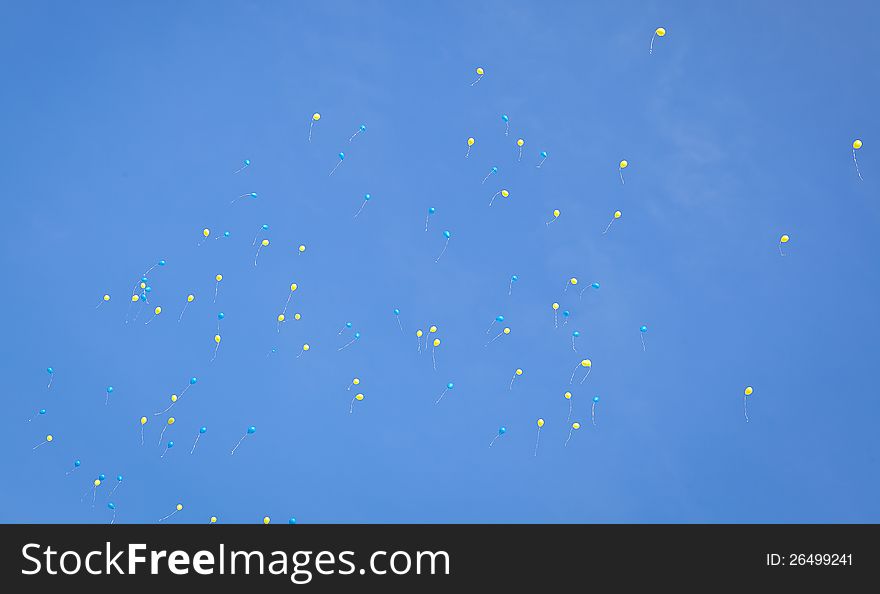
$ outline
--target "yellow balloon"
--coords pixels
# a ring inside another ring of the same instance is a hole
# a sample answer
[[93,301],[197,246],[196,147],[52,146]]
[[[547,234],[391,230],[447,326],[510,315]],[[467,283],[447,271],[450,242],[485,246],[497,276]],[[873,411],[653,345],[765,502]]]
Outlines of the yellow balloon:
[[147,288],[146,287],[146,283],[145,282],[141,282],[140,284],[140,288],[143,289]]
[[321,114],[317,112],[312,115],[312,119],[315,121],[316,121],[320,120],[321,116]]
[[477,67],[476,69],[476,73],[481,76],[484,74],[484,71],[482,67]]
[[212,524],[217,522],[217,518],[216,516],[212,516],[210,519],[210,523],[212,523]]
[[167,419],[167,424],[169,425],[173,425],[175,421],[175,418],[173,417],[169,417],[168,421]]
[[553,216],[555,217],[559,217],[561,213],[560,210],[556,209],[553,212]]
[[628,161],[626,160],[621,160],[619,164],[619,167],[620,169],[624,169],[628,167]]
[[93,482],[93,484],[95,487],[100,486],[101,482],[100,479],[95,479]]
[[352,383],[355,385],[359,385],[360,381],[358,377],[354,378]]
[[418,329],[416,333],[417,337],[420,338],[423,336],[423,333],[421,329]]
[[438,347],[441,343],[440,339],[439,338],[435,338],[437,339],[434,339],[433,344],[434,347]]
[[517,140],[517,146],[521,147],[524,146],[524,139],[521,138]]
[[143,425],[145,425],[146,424],[148,419],[147,418],[146,416],[142,416],[140,420],[140,424]]
[[189,294],[187,297],[187,302],[191,302],[194,301],[194,296],[193,294]]
[[105,302],[110,300],[111,298],[109,294],[105,294],[103,297],[103,299]]
[[218,282],[222,281],[223,277],[221,274],[217,274],[215,277],[215,280]]
[[279,314],[277,317],[278,322],[283,322],[285,319],[285,315],[283,314]]
[[753,388],[750,386],[749,386],[745,388],[744,393],[747,396],[751,395],[753,392]]
[[179,503],[178,503],[176,507],[177,512],[178,511],[181,511],[183,509],[183,505]]
[[430,325],[429,331],[432,333],[436,333],[437,331],[437,326],[433,325],[431,327]]
[[137,295],[133,295],[131,299],[132,302],[136,302],[139,301],[139,296]]
[[569,400],[573,397],[572,396],[571,392],[567,392],[564,394],[564,398]]
[[570,280],[570,283],[573,285],[577,285],[578,281],[576,277],[572,277]]
[[264,525],[268,525],[270,522],[270,517],[267,516],[263,518],[263,521]]
[[306,246],[304,245],[300,245],[298,248],[299,252],[301,253],[306,251]]
[[310,346],[306,343],[307,344],[303,344],[302,350],[304,351],[308,351],[310,348]]
[[592,363],[590,359],[585,359],[580,362],[581,366],[586,368],[591,367]]
[[155,315],[160,315],[162,310],[161,307],[157,306],[154,310]]
[[475,138],[471,137],[467,139],[467,142],[468,146],[473,146],[475,142]]
[[537,421],[537,426],[540,428],[544,426],[545,422],[543,418],[539,418]]
[[780,243],[786,243],[788,242],[790,238],[788,235],[784,234],[785,235],[782,235],[780,239]]
[[505,198],[509,196],[509,192],[505,189],[504,188],[501,192],[502,197],[506,197]]
[[572,424],[572,428],[575,430],[578,430],[580,427],[580,423],[576,422]]
[[658,37],[662,37],[665,36],[666,32],[665,28],[661,27],[660,27],[655,30],[655,32]]
[[517,374],[518,376],[523,374],[523,370],[521,368],[517,368],[515,372],[516,376]]
[[54,438],[53,435],[50,434],[46,436],[46,441],[49,442],[53,441]]
[[614,216],[615,219],[617,219],[621,217],[622,215],[621,211],[617,210],[619,211],[615,211]]
[[559,305],[558,303],[554,302],[552,305],[553,310],[558,310],[560,306]]
[[503,330],[503,332],[505,335],[510,334],[511,330],[509,327],[505,327]]
[[263,239],[261,243],[261,244],[263,247],[268,246],[270,242],[269,241],[268,239]]
[[210,235],[210,231],[208,228],[204,228],[202,233],[204,237],[208,237]]
[[290,288],[291,292],[295,292],[297,290],[298,286],[296,283],[292,283],[290,286]]
[[294,316],[295,320],[300,320],[301,318],[301,314],[299,313],[295,313]]
[[863,144],[861,140],[859,139],[855,139],[852,144],[853,149],[857,150],[861,148]]
[[355,397],[356,400],[361,401],[364,399],[364,395],[362,393],[358,393]]
[[214,336],[214,339],[215,343],[219,344],[221,341],[221,336],[218,334]]
[[171,400],[172,402],[176,402],[178,400],[178,396],[176,394],[172,394],[171,396]]

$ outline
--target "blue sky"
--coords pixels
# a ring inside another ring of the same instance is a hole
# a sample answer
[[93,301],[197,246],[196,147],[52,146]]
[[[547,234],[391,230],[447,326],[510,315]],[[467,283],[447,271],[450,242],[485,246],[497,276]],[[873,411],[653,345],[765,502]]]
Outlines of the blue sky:
[[[181,501],[186,508],[171,521],[276,522],[525,522],[878,522],[877,421],[880,405],[870,378],[876,348],[878,186],[876,53],[871,49],[880,9],[869,2],[797,3],[616,2],[298,3],[244,1],[131,4],[18,3],[7,7],[2,26],[4,214],[0,222],[5,290],[1,292],[5,475],[0,491],[0,522],[108,522],[107,494],[119,472],[125,480],[113,496],[120,522],[155,522]],[[151,304],[164,307],[158,320],[125,323],[133,282],[161,257],[168,265],[150,273]],[[200,380],[173,409],[176,423],[165,435],[177,445],[161,460],[159,412],[193,375]],[[437,372],[416,347],[415,329],[438,325]],[[513,333],[485,348],[487,325],[501,313]],[[589,380],[569,388],[569,373],[584,355],[594,362]],[[300,286],[289,308],[303,319],[275,326],[292,281]],[[254,268],[253,234],[266,222],[271,242]],[[565,448],[568,388],[580,429]],[[579,296],[562,288],[571,276],[602,287]],[[92,507],[82,496],[98,473],[108,475]],[[218,359],[210,364],[218,310],[225,313]],[[552,302],[571,312],[569,324],[554,329]],[[849,146],[856,136],[864,140],[857,179]],[[367,398],[348,414],[354,375]],[[754,385],[748,425],[743,418],[742,389]],[[362,339],[341,352],[351,333],[336,335],[347,320]],[[258,429],[231,458],[229,451],[250,424]],[[589,399],[601,396],[596,428],[589,423]],[[533,456],[538,417],[545,419],[538,456]],[[669,32],[647,52],[653,30],[660,25]],[[512,195],[488,208],[489,197],[503,187]],[[225,275],[216,305],[211,302],[216,273]],[[783,259],[776,244],[782,233],[792,236]],[[209,427],[192,456],[188,452],[202,425]],[[618,160],[628,159],[625,186],[618,179]],[[605,236],[601,232],[617,209],[624,213]],[[487,446],[501,424],[509,430],[491,449]],[[437,406],[433,403],[450,380],[456,386]],[[322,113],[308,144],[309,116]],[[445,228],[454,234],[439,263]],[[641,324],[649,326],[644,353],[638,336]],[[137,419],[149,416],[141,447]],[[187,293],[197,297],[177,323]],[[508,382],[517,367],[525,371],[509,392]],[[464,158],[468,136],[477,138],[469,159]],[[438,209],[425,233],[426,208]],[[331,178],[339,150],[347,159]],[[514,141],[526,139],[521,163]],[[356,220],[365,192],[373,198]],[[48,432],[56,440],[33,451]],[[228,202],[252,191],[259,199]],[[197,248],[204,226],[213,236]],[[487,74],[472,87],[477,65]],[[368,131],[347,142],[362,122]],[[500,172],[480,185],[492,165]],[[581,332],[575,354],[569,336]],[[95,309],[105,291],[113,300]],[[520,278],[508,297],[509,276]],[[56,371],[48,391],[47,365]]]

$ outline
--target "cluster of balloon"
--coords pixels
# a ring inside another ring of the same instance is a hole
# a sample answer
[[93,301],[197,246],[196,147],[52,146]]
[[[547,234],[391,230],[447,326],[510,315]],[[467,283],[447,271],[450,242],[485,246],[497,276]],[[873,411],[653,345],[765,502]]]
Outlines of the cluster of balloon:
[[493,175],[497,175],[498,172],[498,168],[496,166],[492,166],[488,174],[484,177],[481,183],[482,184],[484,184],[487,179],[491,176]]
[[245,159],[242,166],[237,170],[232,173],[235,174],[239,173],[245,169],[250,166],[251,163],[249,159]]
[[790,239],[789,235],[785,234],[783,234],[780,238],[778,246],[780,255],[785,257],[785,254],[782,249],[782,245],[788,243]]
[[447,392],[451,391],[454,387],[454,382],[450,382],[446,384],[446,385],[435,402],[435,405],[439,403]]
[[206,433],[207,431],[207,427],[205,426],[201,426],[196,436],[196,438],[192,447],[190,454],[193,454],[194,451],[199,442],[200,437]]
[[581,383],[589,376],[592,367],[592,363],[590,359],[582,359],[575,367],[572,374],[570,378],[570,384],[572,384],[576,373],[579,368],[583,368],[588,369],[584,377],[581,381]]
[[354,218],[357,218],[363,210],[366,205],[371,199],[371,194],[367,192],[364,196],[364,200],[361,206],[354,216]]
[[490,346],[488,345],[494,342],[503,336],[508,335],[512,332],[511,331],[510,327],[505,326],[500,333],[490,340],[490,341],[486,343],[485,347],[486,347]]
[[365,124],[361,124],[352,136],[349,138],[349,142],[352,142],[355,137],[362,133],[366,132],[367,128]]
[[536,443],[534,453],[535,458],[538,452],[538,448],[540,439],[541,430],[544,426],[545,422],[543,418],[537,418],[537,430]]
[[592,398],[591,419],[593,426],[596,426],[596,422],[595,417],[596,408],[601,398],[597,395]]
[[498,429],[497,433],[492,440],[489,445],[490,448],[493,447],[494,443],[507,432],[507,430],[505,426],[500,426]]
[[444,229],[443,233],[443,237],[447,240],[446,241],[443,248],[441,252],[435,260],[435,263],[439,262],[440,258],[444,255],[447,248],[452,235],[450,231]]
[[178,503],[175,507],[174,511],[173,511],[169,514],[159,519],[158,522],[162,522],[170,518],[183,509],[183,507],[182,503]]
[[315,112],[311,117],[310,121],[308,137],[308,142],[311,142],[312,132],[313,127],[315,123],[319,121],[321,117],[321,113]]
[[580,429],[580,424],[579,422],[575,422],[571,424],[571,425],[569,433],[564,445],[566,448],[572,436],[573,432]]
[[753,391],[752,386],[747,386],[744,390],[744,396],[743,400],[744,412],[745,419],[747,423],[750,421],[748,413],[748,398],[752,395]]
[[256,426],[249,426],[245,433],[237,443],[233,449],[231,450],[230,455],[233,455],[244,440],[244,439],[250,435],[253,435],[256,431]]
[[550,220],[545,223],[548,227],[552,222],[555,222],[559,217],[561,213],[562,212],[558,209],[554,209],[552,212],[552,216],[551,220]]
[[509,196],[509,191],[506,189],[502,189],[498,191],[491,197],[489,204],[490,208],[492,206],[496,197],[500,195],[504,198],[510,197]]
[[860,180],[864,180],[863,179],[860,173],[858,163],[856,157],[856,151],[862,148],[863,144],[862,140],[858,139],[855,139],[852,144],[852,153],[853,159],[857,174]]
[[653,45],[655,37],[664,37],[666,33],[665,28],[661,27],[655,28],[654,34],[651,39],[651,42],[649,50],[649,54],[653,54]]
[[618,210],[613,213],[613,216],[611,220],[604,231],[603,230],[603,235],[607,233],[610,229],[614,221],[614,220],[618,219],[622,216],[622,212]]
[[522,375],[523,374],[523,370],[521,368],[517,368],[514,373],[510,382],[509,387],[509,391],[512,391],[513,384],[517,377]]
[[472,86],[476,85],[481,80],[484,75],[484,69],[481,67],[476,67],[475,71],[477,75],[477,79],[470,85]]
[[364,394],[362,393],[357,393],[352,399],[352,400],[350,404],[350,409],[349,413],[352,414],[353,412],[354,403],[357,401],[359,402],[364,400]]
[[474,146],[475,142],[475,138],[471,137],[470,136],[467,140],[467,149],[466,153],[465,158],[468,158],[472,147]]
[[244,198],[248,197],[254,199],[258,197],[257,193],[252,192],[250,193],[246,193],[239,196],[238,196],[232,200],[231,199],[230,205],[234,204],[237,201],[242,198]]
[[428,207],[425,222],[425,229],[426,233],[428,231],[429,221],[430,217],[436,213],[436,209],[433,207]]
[[545,161],[546,161],[548,157],[548,153],[545,151],[541,151],[539,154],[540,158],[541,156],[541,160],[536,166],[536,168],[541,168]]
[[643,348],[643,352],[646,351],[646,347],[644,337],[648,330],[647,325],[643,325],[639,328],[640,332],[640,336]]
[[341,165],[345,158],[345,156],[344,152],[339,152],[338,155],[338,161],[331,171],[330,172],[328,176],[332,176],[336,169]]
[[186,311],[189,304],[193,302],[195,298],[194,294],[188,294],[185,301],[184,307],[179,317],[178,322],[178,323],[181,321],[183,316]]

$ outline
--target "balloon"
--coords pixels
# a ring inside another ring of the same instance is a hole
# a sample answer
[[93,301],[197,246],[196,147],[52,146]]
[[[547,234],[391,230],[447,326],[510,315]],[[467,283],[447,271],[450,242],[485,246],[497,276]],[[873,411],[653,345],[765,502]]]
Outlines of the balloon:
[[342,151],[338,153],[338,158],[339,160],[335,166],[331,171],[329,175],[330,176],[334,175],[333,174],[345,159],[345,155]]
[[312,119],[313,121],[317,121],[320,120],[321,116],[321,114],[316,112],[312,115]]
[[524,146],[524,139],[521,138],[516,141],[517,146],[522,147]]
[[484,74],[484,71],[482,67],[477,67],[476,69],[476,73],[478,76],[476,80],[472,83],[471,82],[471,86],[473,86],[479,82],[482,78]]
[[302,245],[299,245],[298,250],[301,254],[302,253],[306,251],[306,246],[301,244]]
[[507,428],[504,426],[499,426],[497,434],[490,443],[490,447],[492,447],[497,439],[501,437],[507,432]]
[[256,430],[256,426],[249,426],[246,430],[245,434],[242,437],[232,450],[230,455],[234,455],[235,452],[247,436],[255,434]]
[[537,456],[538,448],[540,437],[541,430],[545,423],[544,418],[538,418],[537,421],[537,432],[536,443],[535,447],[534,456]]
[[599,403],[600,399],[598,395],[592,398],[591,416],[591,420],[593,425],[596,426],[595,415],[596,405]]
[[750,386],[749,386],[745,388],[744,393],[747,396],[751,395],[753,392],[753,388]]
[[744,396],[743,400],[744,412],[745,419],[747,423],[750,422],[747,405],[748,397],[752,395],[753,391],[752,386],[747,386],[744,391]]
[[509,386],[509,390],[512,390],[512,387],[516,378],[517,377],[522,375],[523,374],[523,370],[521,368],[517,368],[514,373],[510,382]]
[[349,142],[353,142],[352,141],[358,134],[366,132],[367,128],[365,124],[361,124],[353,135],[349,138]]
[[653,54],[653,44],[655,37],[664,37],[666,33],[665,28],[661,27],[655,28],[654,34],[651,39],[651,43],[649,49],[649,54]]
[[171,517],[183,509],[183,505],[179,502],[176,506],[174,511],[160,519],[159,522],[161,522]]
[[476,73],[481,76],[484,74],[484,71],[482,67],[478,67],[476,70]]
[[570,440],[573,433],[573,431],[580,429],[580,423],[578,422],[574,422],[571,426],[569,433],[564,445],[567,447],[567,445]]
[[510,296],[512,293],[512,289],[513,283],[517,282],[518,280],[518,276],[514,274],[514,275],[511,276],[509,286],[509,290],[508,295]]
[[451,236],[451,232],[447,230],[443,230],[443,235],[446,239],[443,249],[436,259],[435,258],[435,263],[438,262],[440,258],[444,255],[449,243]]
[[475,144],[475,140],[473,137],[469,137],[467,141],[468,146],[473,146],[474,142]]
[[539,154],[540,158],[541,156],[541,160],[536,166],[536,168],[541,168],[543,164],[546,160],[548,157],[548,153],[545,151],[541,151]]
[[778,245],[780,253],[781,256],[785,256],[785,254],[782,249],[782,244],[788,243],[790,239],[791,238],[787,235],[782,235],[779,241],[779,245]]
[[270,523],[270,518],[271,517],[267,516],[263,518],[263,524],[266,525]]
[[505,123],[505,136],[509,135],[509,118],[506,114],[502,114],[501,117],[502,121],[506,122]]
[[856,150],[862,148],[863,144],[861,140],[859,139],[855,139],[852,144],[853,149]]
[[666,32],[666,30],[664,28],[660,27],[655,30],[655,32],[658,37],[662,37],[665,36]]
[[441,342],[439,338],[435,338],[433,342],[433,346],[436,347],[440,346]]
[[294,518],[290,518],[288,522],[290,526],[291,525],[295,525],[296,523],[296,519]]
[[211,516],[210,521],[211,524],[213,524],[217,522],[217,517],[215,516]]

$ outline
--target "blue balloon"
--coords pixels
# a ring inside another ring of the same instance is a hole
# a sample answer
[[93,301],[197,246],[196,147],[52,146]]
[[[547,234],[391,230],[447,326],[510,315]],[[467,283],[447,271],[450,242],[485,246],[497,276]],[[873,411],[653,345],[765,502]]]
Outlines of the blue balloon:
[[493,174],[497,174],[498,170],[498,168],[494,166],[491,169],[491,173]]
[[113,502],[109,502],[107,505],[108,508],[112,510],[115,510],[116,507],[114,503]]
[[542,158],[547,158],[548,154],[546,151],[542,151],[541,150],[540,155]]
[[433,215],[436,211],[437,210],[433,207],[429,207],[428,210],[428,214]]
[[206,433],[207,429],[207,427],[206,426],[202,426],[199,430],[199,433],[202,434]]
[[166,261],[164,260],[159,260],[158,265],[160,266],[164,266],[166,263]]
[[46,409],[40,409],[39,412],[40,415],[42,415],[46,414]]
[[590,286],[594,289],[598,289],[600,288],[600,284],[597,282],[595,282]]
[[568,310],[564,310],[562,313],[564,317],[569,317],[570,315],[570,311]]
[[347,322],[346,321],[345,326],[350,329],[352,326],[352,322]]
[[518,281],[518,276],[516,275],[512,275],[511,280],[511,281],[515,282]]
[[338,156],[340,160],[344,160],[345,156],[346,155],[342,152],[341,151],[338,155]]
[[359,129],[361,132],[365,132],[367,128],[366,125],[362,124],[361,124],[359,128]]
[[576,338],[580,336],[580,335],[579,331],[573,331],[572,336]]
[[290,518],[288,522],[291,526],[292,525],[296,524],[296,519],[294,518]]
[[355,332],[354,337],[357,341],[360,337],[360,333],[359,332]]
[[226,315],[222,312],[219,312],[217,317],[218,317],[219,320],[222,320],[225,316]]
[[508,122],[509,120],[508,116],[505,114],[503,114],[502,113],[501,118],[504,122]]
[[52,374],[54,373],[54,369],[52,367],[48,367],[47,369],[47,373],[51,375]]
[[116,476],[117,480],[117,481],[122,482],[123,480],[123,475],[120,474]]
[[148,293],[152,291],[150,290],[152,290],[150,286],[148,286],[145,288],[145,292]]
[[169,449],[174,447],[174,443],[173,441],[169,441],[167,444],[167,448],[169,448]]
[[446,389],[452,390],[454,388],[454,384],[453,382],[449,382],[446,387],[448,388]]
[[448,239],[451,238],[451,232],[447,230],[445,231],[443,231],[443,236]]
[[254,426],[250,426],[249,428],[248,426],[247,433],[250,434],[254,434],[256,431],[256,427]]
[[107,394],[108,393],[112,393],[114,389],[112,386],[108,386],[106,389]]
[[74,467],[78,467],[81,466],[81,461],[77,459],[77,460],[74,461]]
[[507,430],[506,427],[502,426],[500,428],[499,426],[498,432],[499,436],[505,434]]
[[598,403],[600,400],[599,396],[594,396],[592,400],[593,400],[594,403]]
[[396,308],[393,311],[393,312],[395,315],[399,315],[400,314],[400,310]]
[[190,384],[192,385],[196,384],[198,380],[196,377],[192,377],[190,380]]
[[99,474],[98,478],[100,479],[98,480],[104,481],[106,477],[105,476],[104,474]]
[[149,279],[145,276],[143,276],[141,280],[141,282],[146,283],[148,280]]
[[647,332],[648,329],[646,325],[642,325],[640,328],[640,331],[643,333]]
[[245,165],[248,166],[250,165],[250,161],[249,159],[245,159],[244,162]]
[[498,322],[502,322],[504,321],[504,317],[503,315],[499,315],[494,319]]
[[228,237],[230,236],[230,232],[229,231],[225,231],[224,233],[224,237]]
[[269,225],[267,224],[263,224],[261,228],[264,230],[264,231],[269,229]]
[[365,201],[369,201],[371,198],[371,196],[368,192],[364,197]]

